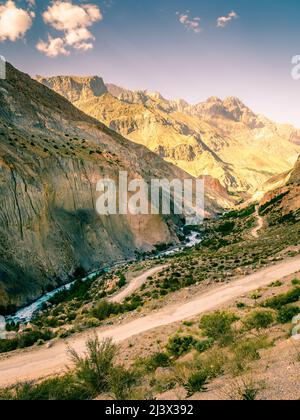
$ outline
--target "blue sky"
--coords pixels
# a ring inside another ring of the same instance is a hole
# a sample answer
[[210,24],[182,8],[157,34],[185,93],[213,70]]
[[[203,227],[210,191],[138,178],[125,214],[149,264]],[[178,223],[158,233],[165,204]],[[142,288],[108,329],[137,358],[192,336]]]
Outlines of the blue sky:
[[[146,89],[159,91],[168,98],[183,98],[194,104],[211,96],[237,96],[256,111],[282,122],[290,122],[300,128],[300,81],[291,79],[292,57],[300,54],[300,0],[134,0],[72,1],[73,5],[97,5],[102,15],[85,27],[94,38],[75,44],[65,44],[67,37],[75,34],[69,30],[58,30],[53,18],[46,21],[42,15],[55,1],[37,0],[33,6],[28,6],[29,0],[15,0],[15,6],[31,13],[31,23],[25,33],[12,39],[7,35],[1,35],[1,7],[7,6],[7,0],[0,2],[0,53],[18,68],[33,75],[75,74],[80,75],[101,75],[107,82],[111,82],[133,89]],[[55,48],[59,47],[63,53],[54,57],[46,56],[54,51],[49,48],[48,33],[55,41]],[[225,24],[218,27],[216,20],[221,17],[225,18]],[[230,18],[229,14],[234,11],[237,16]],[[41,47],[37,50],[38,42]]]

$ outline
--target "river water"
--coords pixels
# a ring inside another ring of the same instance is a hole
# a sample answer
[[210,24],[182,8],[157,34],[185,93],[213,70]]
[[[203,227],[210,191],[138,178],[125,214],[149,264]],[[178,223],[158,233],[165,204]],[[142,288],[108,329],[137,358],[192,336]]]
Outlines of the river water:
[[[44,295],[31,304],[17,311],[14,315],[6,317],[6,322],[25,323],[30,322],[33,317],[35,313],[42,309],[43,305],[47,302],[54,296],[58,293],[65,290],[69,290],[76,281],[75,280],[48,293]],[[166,257],[174,255],[179,252],[185,249],[194,247],[201,242],[201,239],[198,232],[191,232],[189,236],[187,236],[187,242],[182,245],[173,247],[168,250],[161,252],[151,259],[158,259],[162,257]],[[94,272],[81,280],[86,281],[94,277],[109,271],[110,269],[114,268],[119,265],[121,265],[126,261],[122,261],[117,263],[113,265]]]

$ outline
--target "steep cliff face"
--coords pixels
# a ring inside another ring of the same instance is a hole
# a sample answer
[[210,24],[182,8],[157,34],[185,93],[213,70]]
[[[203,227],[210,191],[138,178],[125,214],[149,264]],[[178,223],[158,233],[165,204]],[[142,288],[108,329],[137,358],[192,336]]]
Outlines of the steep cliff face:
[[[231,97],[222,100],[214,96],[196,105],[190,105],[184,101],[169,101],[159,94],[146,91],[127,91],[123,89],[109,90],[102,95],[73,101],[74,105],[134,142],[144,145],[168,162],[173,163],[193,176],[198,177],[207,175],[219,180],[230,192],[252,195],[260,190],[263,183],[273,176],[290,170],[300,152],[299,139],[300,133],[291,126],[275,123],[262,116],[256,114],[237,98]],[[52,87],[66,97],[71,97],[66,85],[63,90],[58,78]],[[82,78],[82,85],[87,82]]]
[[[120,169],[128,172],[130,177],[182,179],[190,176],[164,161],[144,147],[132,143],[80,111],[59,95],[8,65],[7,80],[0,80],[0,302],[1,312],[11,309],[13,305],[21,305],[38,296],[46,287],[68,279],[79,266],[90,272],[103,264],[120,259],[133,257],[136,251],[149,250],[156,244],[178,241],[176,233],[181,222],[178,217],[144,216],[99,216],[94,208],[97,199],[96,182],[105,176],[117,180]],[[208,211],[218,209],[210,195],[206,202]]]

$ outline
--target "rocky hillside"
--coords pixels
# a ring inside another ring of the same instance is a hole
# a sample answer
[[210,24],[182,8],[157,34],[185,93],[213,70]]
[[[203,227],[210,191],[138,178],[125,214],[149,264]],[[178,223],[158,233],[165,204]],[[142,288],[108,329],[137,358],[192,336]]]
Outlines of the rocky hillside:
[[271,225],[276,224],[280,224],[284,222],[290,223],[294,223],[300,220],[300,156],[293,169],[288,173],[282,176],[285,182],[280,186],[266,193],[260,203],[260,211],[262,214],[267,216]]
[[[128,141],[102,124],[83,113],[61,96],[8,65],[7,80],[0,80],[0,280],[0,304],[2,311],[24,303],[38,296],[49,286],[66,281],[81,267],[90,272],[105,263],[135,256],[136,252],[152,249],[155,244],[176,242],[178,229],[183,222],[176,217],[146,216],[98,216],[95,209],[97,197],[96,184],[100,178],[109,177],[117,180],[120,169],[128,171],[129,177],[160,178],[185,178],[190,176],[178,168],[167,163],[144,147]],[[66,86],[71,86],[70,99],[100,94],[105,88],[98,79],[90,79],[87,86],[78,86],[76,79],[64,81]],[[206,202],[208,213],[219,208],[215,203],[219,198],[219,191],[215,192],[208,189]]]
[[[74,105],[90,115],[103,122],[111,128],[137,143],[144,145],[164,159],[178,166],[194,176],[208,175],[221,181],[222,185],[231,192],[251,195],[261,188],[262,184],[272,177],[289,170],[293,166],[300,151],[300,133],[291,126],[276,124],[264,117],[257,115],[237,98],[231,97],[223,100],[213,97],[204,102],[193,106],[182,100],[174,101],[167,100],[158,93],[143,91],[132,92],[116,87],[100,96],[95,95],[73,101]],[[53,89],[68,98],[73,94],[63,85],[59,77],[50,79]],[[43,79],[38,79],[45,84],[50,82]],[[83,77],[82,86],[86,83]]]
[[40,76],[37,76],[37,80],[41,83],[55,91],[61,95],[66,97],[70,102],[83,101],[89,99],[93,97],[98,97],[109,91],[104,83],[102,78],[96,76],[83,78],[81,77],[76,77],[62,76],[50,78],[44,78]]

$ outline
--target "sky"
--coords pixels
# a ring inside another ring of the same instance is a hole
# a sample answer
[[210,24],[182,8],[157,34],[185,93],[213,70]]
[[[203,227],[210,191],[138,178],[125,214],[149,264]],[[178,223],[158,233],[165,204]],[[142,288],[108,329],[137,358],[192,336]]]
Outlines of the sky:
[[224,97],[237,96],[256,112],[261,113],[279,122],[291,123],[300,128],[300,78],[292,78],[292,58],[300,54],[300,0],[108,0],[0,0],[0,54],[19,69],[33,75],[99,75],[106,81],[131,89],[146,89],[159,92],[168,99],[182,98],[191,103],[198,103],[212,96]]

